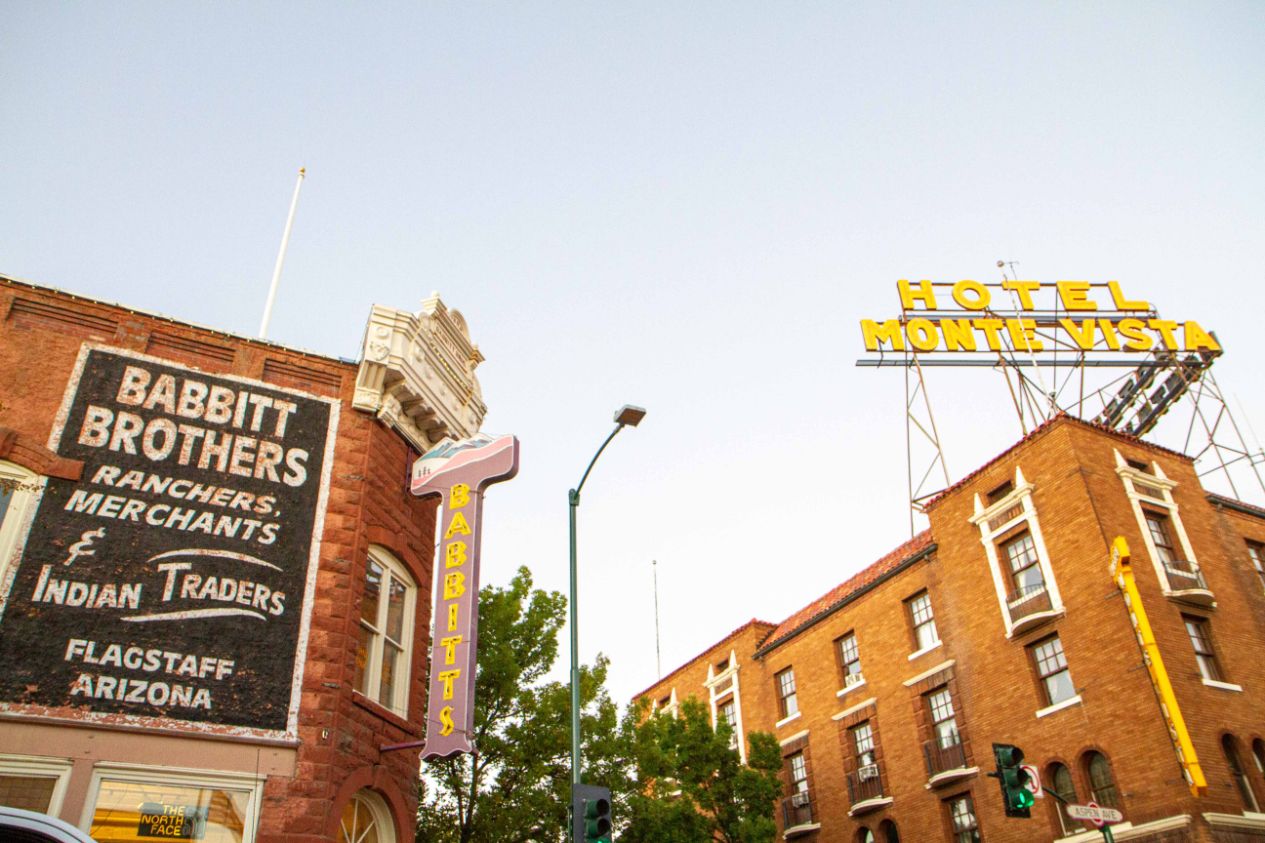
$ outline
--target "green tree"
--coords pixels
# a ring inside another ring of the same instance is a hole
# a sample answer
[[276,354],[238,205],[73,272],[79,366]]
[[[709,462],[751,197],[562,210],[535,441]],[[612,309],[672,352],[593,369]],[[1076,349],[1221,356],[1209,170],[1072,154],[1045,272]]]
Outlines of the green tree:
[[[489,586],[480,590],[479,643],[475,705],[475,754],[424,764],[417,834],[418,843],[558,843],[566,838],[570,797],[570,701],[568,684],[543,680],[558,656],[558,637],[566,615],[566,599],[562,594],[534,589],[530,572],[524,566],[505,589]],[[611,787],[618,812],[626,802],[631,783],[627,770],[632,738],[621,729],[617,709],[604,689],[608,661],[600,655],[596,664],[581,668],[581,716],[586,781]]]
[[736,750],[730,748],[732,729],[724,719],[713,729],[708,708],[694,699],[687,699],[679,708],[678,716],[645,716],[645,706],[629,714],[638,779],[636,792],[630,798],[631,822],[619,838],[622,843],[768,843],[775,838],[774,806],[782,788],[778,775],[782,765],[779,747],[773,734],[749,732],[748,764],[743,765]]

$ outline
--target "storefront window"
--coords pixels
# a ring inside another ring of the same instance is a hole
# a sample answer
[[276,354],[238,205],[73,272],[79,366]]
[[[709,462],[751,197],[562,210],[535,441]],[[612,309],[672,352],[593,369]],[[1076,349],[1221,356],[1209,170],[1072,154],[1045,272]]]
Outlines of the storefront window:
[[139,843],[163,839],[199,840],[208,843],[243,843],[253,837],[253,829],[247,829],[252,791],[167,783],[127,781],[102,778],[88,834],[98,841],[135,841]]
[[0,805],[44,813],[49,810],[57,780],[47,777],[0,774]]
[[0,805],[55,815],[59,809],[72,766],[69,760],[43,757],[10,755],[0,755]]

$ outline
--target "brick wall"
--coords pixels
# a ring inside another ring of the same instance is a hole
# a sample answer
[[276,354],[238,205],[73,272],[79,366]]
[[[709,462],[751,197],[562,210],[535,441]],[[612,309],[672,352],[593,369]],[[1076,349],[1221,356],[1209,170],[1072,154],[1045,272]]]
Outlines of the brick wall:
[[[1091,798],[1086,753],[1099,752],[1108,760],[1126,819],[1141,831],[1122,830],[1116,839],[1157,840],[1265,839],[1265,824],[1243,816],[1244,803],[1221,748],[1224,735],[1236,742],[1246,779],[1260,804],[1265,804],[1265,779],[1252,759],[1253,741],[1265,754],[1265,588],[1247,560],[1245,538],[1265,542],[1265,512],[1208,497],[1185,456],[1063,417],[1042,427],[936,500],[930,508],[931,535],[909,543],[777,627],[742,666],[745,727],[772,731],[791,748],[808,745],[814,827],[791,828],[791,835],[810,841],[855,841],[866,827],[880,840],[891,822],[905,841],[952,839],[948,802],[967,793],[972,801],[984,841],[1050,841],[1063,835],[1050,797],[1038,802],[1030,819],[1005,818],[999,786],[983,774],[993,769],[992,742],[1020,745],[1048,785],[1053,762],[1070,770],[1079,802]],[[1036,518],[1015,529],[1039,533],[1062,606],[1035,615],[1036,625],[1006,633],[1006,602],[996,587],[976,513],[1007,485],[1025,484]],[[1214,605],[1164,595],[1123,480],[1117,454],[1175,481],[1171,495]],[[1207,795],[1195,800],[1184,780],[1120,592],[1108,572],[1111,540],[1124,535],[1131,547],[1138,586],[1207,781]],[[1061,642],[1078,701],[1050,708],[1035,668],[1032,647],[1056,635]],[[1226,683],[1242,690],[1208,685],[1201,676],[1182,616],[1207,619]],[[867,721],[873,727],[882,791],[871,799],[860,785],[852,729]],[[707,696],[701,678],[723,642],[645,693]],[[963,741],[946,753],[935,743],[928,694],[947,690]],[[930,597],[941,644],[916,654],[908,599],[925,590]],[[844,689],[837,641],[847,633],[856,634],[865,682]],[[800,715],[780,724],[773,677],[789,666],[795,674]],[[1211,827],[1203,813],[1236,815],[1242,828]]]
[[[209,330],[0,278],[0,394],[6,407],[0,418],[0,457],[51,476],[72,477],[76,467],[63,465],[45,447],[73,365],[84,341],[147,354],[212,373],[244,377],[339,400],[340,409],[301,688],[297,743],[262,741],[260,752],[282,752],[281,771],[268,776],[264,789],[258,840],[267,843],[312,843],[336,838],[340,812],[353,793],[364,786],[378,791],[395,816],[399,840],[411,839],[417,800],[418,749],[381,753],[381,746],[420,739],[426,692],[426,642],[429,638],[431,565],[436,501],[418,499],[407,492],[406,477],[416,454],[404,440],[373,417],[351,408],[357,365]],[[400,717],[352,690],[367,551],[371,543],[385,547],[405,565],[419,588],[411,638],[416,641],[409,679],[409,718]],[[93,756],[93,725],[50,731],[62,754],[100,761],[154,761],[152,749],[139,749],[147,730],[136,730],[135,750],[124,740],[113,757]],[[243,742],[229,729],[180,738],[180,724],[171,723],[173,743],[161,751],[184,767],[199,767],[200,747],[220,741]],[[23,729],[20,715],[0,723],[0,744],[16,745],[4,730]],[[78,711],[70,709],[53,713],[52,725],[77,719]],[[254,772],[259,763],[247,759],[237,772]]]

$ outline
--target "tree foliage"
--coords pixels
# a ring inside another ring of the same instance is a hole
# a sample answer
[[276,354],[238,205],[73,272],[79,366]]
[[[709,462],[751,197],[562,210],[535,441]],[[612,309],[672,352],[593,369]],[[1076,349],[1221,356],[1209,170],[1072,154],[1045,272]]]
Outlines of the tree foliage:
[[678,716],[646,716],[644,707],[630,715],[634,737],[634,753],[638,774],[637,791],[630,797],[631,823],[620,836],[621,843],[685,843],[767,843],[774,840],[776,828],[772,812],[781,787],[778,775],[781,768],[780,750],[773,734],[749,732],[748,765],[743,765],[736,750],[730,748],[732,729],[724,719],[713,729],[709,709],[692,697],[680,705]]
[[[522,567],[506,589],[488,586],[481,590],[474,744],[478,754],[424,764],[417,836],[418,843],[557,843],[565,839],[570,791],[570,700],[568,684],[543,680],[558,657],[558,639],[567,609],[564,595],[532,588],[531,572]],[[617,709],[604,689],[608,662],[600,655],[595,665],[581,668],[581,717],[586,781],[611,787],[618,807],[625,804],[631,782],[626,770],[632,740],[620,727]]]

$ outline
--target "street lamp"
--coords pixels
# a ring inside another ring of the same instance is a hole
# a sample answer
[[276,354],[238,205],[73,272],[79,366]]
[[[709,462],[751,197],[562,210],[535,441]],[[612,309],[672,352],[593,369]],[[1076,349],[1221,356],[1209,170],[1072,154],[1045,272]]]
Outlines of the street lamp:
[[570,597],[569,601],[571,666],[570,671],[572,784],[579,784],[581,780],[580,717],[580,688],[578,642],[576,517],[582,488],[597,460],[610,442],[625,426],[636,427],[645,415],[645,409],[625,404],[614,416],[616,426],[596,452],[585,471],[578,485],[568,492],[570,537]]

